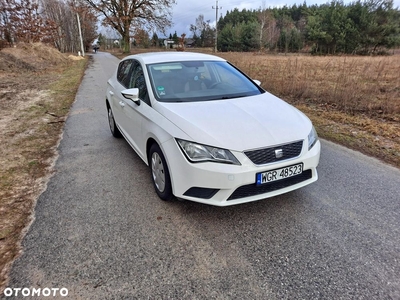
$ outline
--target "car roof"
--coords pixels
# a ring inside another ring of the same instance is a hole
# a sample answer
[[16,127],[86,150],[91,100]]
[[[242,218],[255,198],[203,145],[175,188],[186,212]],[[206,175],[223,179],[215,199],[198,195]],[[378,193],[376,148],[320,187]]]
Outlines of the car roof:
[[147,52],[149,53],[144,53],[127,56],[122,60],[131,59],[136,59],[145,63],[145,64],[160,63],[164,62],[185,61],[194,61],[192,60],[201,61],[226,61],[226,60],[217,56],[213,55],[206,54],[193,52]]

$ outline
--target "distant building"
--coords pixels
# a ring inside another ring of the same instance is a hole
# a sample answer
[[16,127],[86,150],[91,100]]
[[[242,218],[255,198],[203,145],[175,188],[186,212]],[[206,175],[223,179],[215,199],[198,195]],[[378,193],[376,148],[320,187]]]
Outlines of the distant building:
[[195,46],[195,40],[191,38],[186,38],[185,41],[185,47],[190,47],[188,48],[193,47]]
[[169,48],[173,48],[175,43],[173,40],[169,39],[165,39],[164,41],[164,45],[166,49]]

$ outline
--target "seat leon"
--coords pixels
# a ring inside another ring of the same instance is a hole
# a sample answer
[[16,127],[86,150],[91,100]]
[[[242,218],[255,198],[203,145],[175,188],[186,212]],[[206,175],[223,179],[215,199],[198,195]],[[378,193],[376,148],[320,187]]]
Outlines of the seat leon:
[[110,130],[114,137],[123,136],[149,168],[155,191],[161,199],[168,200],[174,197],[219,206],[226,206],[259,200],[289,192],[307,185],[317,180],[317,167],[320,155],[320,142],[311,121],[300,111],[262,88],[259,81],[253,80],[227,61],[217,56],[197,53],[175,52],[155,52],[128,56],[121,60],[113,76],[107,81],[106,102]]

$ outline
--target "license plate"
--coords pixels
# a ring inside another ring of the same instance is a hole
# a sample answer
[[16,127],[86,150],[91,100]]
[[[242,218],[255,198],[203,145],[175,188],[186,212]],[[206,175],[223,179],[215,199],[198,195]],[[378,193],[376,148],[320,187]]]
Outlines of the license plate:
[[256,174],[256,184],[259,185],[272,182],[291,177],[301,174],[303,171],[303,164],[301,163],[299,164],[298,164],[282,168],[264,172]]

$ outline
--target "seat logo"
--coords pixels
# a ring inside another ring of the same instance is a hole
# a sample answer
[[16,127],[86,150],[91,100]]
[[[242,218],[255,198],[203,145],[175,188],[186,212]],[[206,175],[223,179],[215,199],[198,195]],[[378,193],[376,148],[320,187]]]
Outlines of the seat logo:
[[283,157],[283,149],[279,149],[275,150],[275,157],[278,159]]

